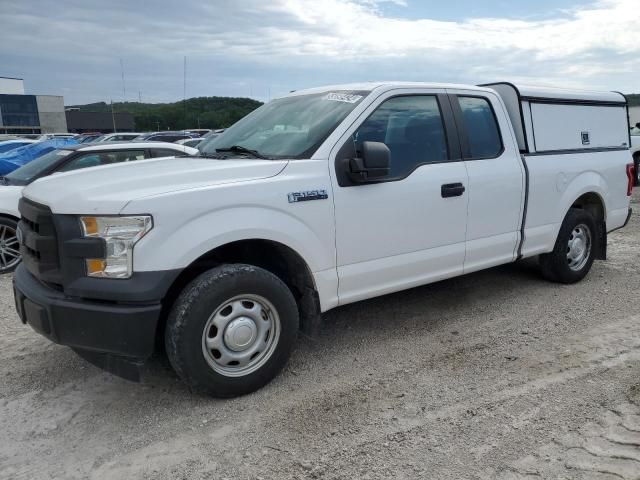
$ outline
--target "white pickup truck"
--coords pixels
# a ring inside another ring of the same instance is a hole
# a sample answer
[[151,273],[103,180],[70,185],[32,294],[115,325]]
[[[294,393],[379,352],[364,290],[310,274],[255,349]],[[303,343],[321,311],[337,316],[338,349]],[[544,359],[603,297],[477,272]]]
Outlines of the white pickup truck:
[[555,282],[572,283],[585,277],[594,260],[606,258],[607,232],[623,227],[629,219],[633,171],[625,97],[616,93],[522,87],[501,83],[482,87],[418,83],[350,84],[299,91],[264,105],[214,139],[202,143],[200,157],[106,166],[48,177],[34,182],[23,191],[18,232],[24,261],[13,276],[17,309],[21,320],[56,343],[70,346],[90,362],[127,378],[138,379],[139,366],[157,349],[164,349],[174,369],[190,387],[219,397],[240,395],[260,388],[279,372],[288,359],[299,330],[315,332],[322,312],[346,304],[538,255],[543,276]]

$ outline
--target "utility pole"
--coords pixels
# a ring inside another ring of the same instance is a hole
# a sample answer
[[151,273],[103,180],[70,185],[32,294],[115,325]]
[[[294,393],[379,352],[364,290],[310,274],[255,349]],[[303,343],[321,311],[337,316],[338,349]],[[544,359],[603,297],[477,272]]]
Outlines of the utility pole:
[[139,103],[142,103],[142,100],[141,91],[137,92],[139,93]]
[[158,121],[156,121],[157,127],[157,132],[161,131],[160,130],[160,122]]
[[123,97],[123,102],[126,102],[126,93],[125,80],[124,71],[123,62],[122,58],[120,58],[121,74],[122,79]]
[[186,94],[186,89],[187,67],[187,58],[188,57],[184,56],[184,66],[183,70],[184,74],[183,83],[183,106],[184,112],[183,127],[183,131],[186,130],[187,122],[187,117]]
[[116,133],[116,124],[114,110],[113,104],[113,100],[111,98],[110,104],[111,102],[111,109],[113,128],[113,132]]

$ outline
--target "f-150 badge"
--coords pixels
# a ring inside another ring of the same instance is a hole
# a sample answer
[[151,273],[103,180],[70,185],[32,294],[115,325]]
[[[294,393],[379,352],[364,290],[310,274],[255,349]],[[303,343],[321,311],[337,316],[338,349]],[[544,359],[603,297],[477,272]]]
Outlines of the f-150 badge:
[[289,203],[293,203],[306,201],[327,199],[328,197],[327,191],[323,189],[319,190],[315,190],[296,192],[292,192],[288,194],[288,199]]

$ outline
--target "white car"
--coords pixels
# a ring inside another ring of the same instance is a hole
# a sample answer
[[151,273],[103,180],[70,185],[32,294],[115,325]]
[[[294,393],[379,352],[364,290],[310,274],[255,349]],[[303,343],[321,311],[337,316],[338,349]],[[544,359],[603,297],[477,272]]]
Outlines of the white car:
[[50,152],[33,160],[1,178],[0,189],[0,273],[4,273],[14,270],[20,260],[20,254],[17,247],[16,226],[20,216],[18,209],[18,204],[23,188],[36,180],[49,175],[85,168],[131,161],[179,155],[195,155],[199,153],[197,149],[171,143],[149,142],[142,143],[70,145]]
[[141,133],[133,132],[119,132],[113,133],[103,135],[92,141],[92,143],[117,142],[131,141],[141,135]]
[[11,139],[13,140],[0,141],[0,154],[8,152],[15,149],[35,143],[38,141],[27,139]]
[[118,165],[48,177],[26,187],[19,205],[23,260],[14,277],[17,312],[24,323],[54,342],[69,346],[89,361],[128,378],[137,379],[138,369],[162,341],[175,372],[193,389],[223,397],[245,394],[264,386],[284,367],[300,330],[314,332],[324,311],[343,305],[538,255],[543,277],[567,285],[584,279],[596,259],[606,259],[607,232],[624,227],[630,217],[631,173],[626,99],[621,94],[495,84],[484,86],[391,82],[343,85],[298,91],[263,105],[203,147],[199,157]]
[[42,141],[49,140],[53,138],[73,138],[77,135],[73,133],[49,133],[45,134],[42,134],[35,138],[36,141]]

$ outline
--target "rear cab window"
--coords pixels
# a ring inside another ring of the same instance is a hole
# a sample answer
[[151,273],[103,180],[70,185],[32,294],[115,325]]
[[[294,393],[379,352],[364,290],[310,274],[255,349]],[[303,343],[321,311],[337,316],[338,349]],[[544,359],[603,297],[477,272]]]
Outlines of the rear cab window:
[[489,159],[498,157],[504,149],[499,127],[495,113],[488,99],[484,97],[458,95],[456,99],[460,114],[459,117],[463,127],[462,135],[466,137],[466,147],[467,152],[463,152],[464,160]]

